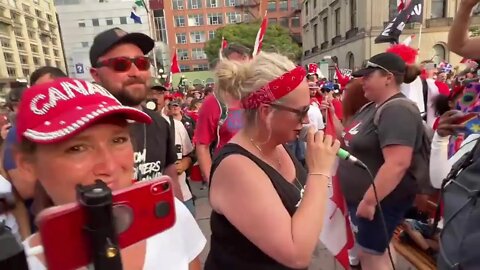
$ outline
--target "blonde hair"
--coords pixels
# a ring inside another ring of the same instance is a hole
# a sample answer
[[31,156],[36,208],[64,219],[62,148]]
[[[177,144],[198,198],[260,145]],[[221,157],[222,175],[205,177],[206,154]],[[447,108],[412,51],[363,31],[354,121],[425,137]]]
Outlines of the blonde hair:
[[[297,67],[292,61],[285,56],[276,53],[261,52],[251,60],[247,62],[232,61],[227,59],[220,61],[215,70],[216,80],[215,95],[220,99],[224,99],[226,95],[238,100],[245,97],[264,86],[271,81],[277,78],[287,72]],[[256,118],[256,110],[251,111],[245,111],[245,115],[247,124],[251,124]]]

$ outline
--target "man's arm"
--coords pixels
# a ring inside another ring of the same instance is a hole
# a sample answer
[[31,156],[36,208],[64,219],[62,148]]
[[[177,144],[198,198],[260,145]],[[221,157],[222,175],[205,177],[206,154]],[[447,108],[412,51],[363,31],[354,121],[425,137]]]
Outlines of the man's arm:
[[212,162],[210,151],[210,145],[198,144],[196,147],[196,152],[199,164],[200,169],[205,181],[209,182],[210,180],[210,174],[211,170]]
[[164,174],[170,177],[172,181],[172,186],[175,197],[177,198],[181,201],[183,201],[183,196],[181,190],[181,189],[178,178],[177,168],[175,164],[171,164],[165,169]]
[[201,270],[201,263],[199,257],[196,257],[194,260],[189,263],[189,270]]

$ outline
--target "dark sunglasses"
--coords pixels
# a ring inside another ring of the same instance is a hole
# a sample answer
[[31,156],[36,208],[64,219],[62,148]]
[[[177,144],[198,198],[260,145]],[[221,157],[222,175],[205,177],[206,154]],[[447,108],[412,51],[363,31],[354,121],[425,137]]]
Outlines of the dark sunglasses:
[[108,67],[112,69],[117,72],[125,72],[131,69],[132,63],[136,66],[138,70],[143,71],[148,71],[151,65],[149,57],[141,56],[138,57],[131,58],[125,57],[120,57],[112,58],[101,61],[96,64],[96,67]]
[[297,109],[286,106],[279,104],[275,103],[271,103],[270,106],[276,109],[291,112],[295,114],[296,114],[299,119],[299,120],[301,123],[306,116],[307,116],[310,106],[306,106],[302,109]]

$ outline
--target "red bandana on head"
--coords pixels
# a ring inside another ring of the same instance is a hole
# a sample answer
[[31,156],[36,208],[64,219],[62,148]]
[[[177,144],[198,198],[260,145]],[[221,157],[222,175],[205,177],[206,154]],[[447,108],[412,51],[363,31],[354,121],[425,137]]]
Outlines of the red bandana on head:
[[270,82],[258,90],[251,93],[245,97],[241,100],[243,108],[251,110],[259,108],[261,104],[270,104],[279,99],[283,97],[295,89],[304,79],[306,75],[306,72],[304,68],[299,66],[294,69],[290,71],[285,73],[279,77]]

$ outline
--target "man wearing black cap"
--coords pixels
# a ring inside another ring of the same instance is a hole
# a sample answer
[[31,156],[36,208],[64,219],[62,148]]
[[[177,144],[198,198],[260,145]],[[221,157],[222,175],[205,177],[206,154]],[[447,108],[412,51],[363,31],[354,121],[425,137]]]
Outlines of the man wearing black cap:
[[[154,120],[151,125],[139,124],[132,124],[132,134],[135,152],[135,173],[134,178],[138,181],[154,179],[163,174],[168,175],[172,180],[172,184],[175,195],[178,199],[183,200],[176,167],[177,156],[174,137],[166,120],[157,113],[140,105],[146,100],[151,76],[150,71],[150,59],[146,56],[154,47],[154,41],[146,35],[141,33],[128,33],[119,28],[112,28],[97,35],[90,50],[91,67],[90,72],[93,79],[104,87],[124,105],[140,108]],[[191,214],[187,218],[184,214],[186,209],[181,209],[176,200],[175,204],[177,221],[173,228],[161,234],[163,246],[155,248],[156,266],[165,269],[187,269],[185,264],[188,262],[189,269],[200,269],[199,254],[203,248],[205,240]]]
[[151,76],[150,69],[150,60],[146,55],[154,48],[154,41],[146,35],[141,33],[128,33],[119,28],[113,28],[97,35],[90,50],[91,67],[90,72],[95,81],[103,86],[119,100],[124,105],[140,108],[155,121],[150,125],[134,124],[132,130],[135,146],[135,177],[137,181],[154,179],[163,174],[170,176],[174,183],[174,191],[177,197],[182,199],[177,180],[177,172],[175,167],[176,155],[173,136],[169,131],[168,123],[163,118],[149,110],[142,107],[141,103],[146,100]]

